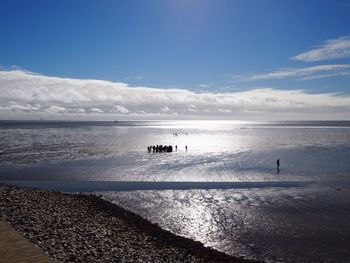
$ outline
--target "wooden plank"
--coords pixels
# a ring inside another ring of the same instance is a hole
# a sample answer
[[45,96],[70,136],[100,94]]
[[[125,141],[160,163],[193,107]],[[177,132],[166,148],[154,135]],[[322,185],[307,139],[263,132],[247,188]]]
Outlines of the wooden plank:
[[52,261],[40,248],[36,246],[31,242],[14,229],[11,225],[4,220],[0,218],[0,263],[11,263],[24,262],[22,263],[36,262],[51,263]]

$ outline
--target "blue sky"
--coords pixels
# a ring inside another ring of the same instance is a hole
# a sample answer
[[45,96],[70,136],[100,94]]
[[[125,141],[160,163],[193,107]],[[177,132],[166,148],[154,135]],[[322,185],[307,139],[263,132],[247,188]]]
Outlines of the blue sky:
[[[240,0],[192,0],[124,1],[53,1],[47,0],[28,1],[10,0],[0,2],[0,30],[2,37],[0,44],[0,64],[5,75],[12,71],[33,72],[47,78],[52,77],[76,79],[88,79],[109,81],[115,83],[124,83],[131,87],[144,87],[164,89],[181,89],[197,93],[225,93],[248,92],[258,89],[269,89],[292,92],[301,90],[307,94],[318,94],[333,93],[343,99],[350,97],[350,0],[308,0],[304,1]],[[10,95],[5,99],[20,105],[17,98]],[[129,108],[120,101],[116,106]],[[56,107],[63,107],[68,102],[63,102]],[[347,118],[344,108],[341,117]],[[143,112],[141,107],[133,112]],[[29,103],[40,103],[34,99]],[[9,104],[0,105],[5,109]]]

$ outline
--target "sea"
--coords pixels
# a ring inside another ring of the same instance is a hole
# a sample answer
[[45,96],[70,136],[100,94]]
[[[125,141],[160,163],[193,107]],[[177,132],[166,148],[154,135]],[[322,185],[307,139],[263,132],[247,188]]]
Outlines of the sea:
[[[178,235],[184,236],[231,255],[268,262],[350,262],[350,121],[291,121],[267,122],[233,121],[121,121],[99,122],[35,121],[0,121],[0,182],[67,192],[94,193],[109,201],[130,210]],[[148,151],[147,146],[172,145],[173,152]],[[279,158],[281,167],[276,167]]]

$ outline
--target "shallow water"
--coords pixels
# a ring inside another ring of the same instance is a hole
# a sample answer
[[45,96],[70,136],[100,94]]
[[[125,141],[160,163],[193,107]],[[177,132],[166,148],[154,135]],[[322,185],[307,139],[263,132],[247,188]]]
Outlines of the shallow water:
[[[350,169],[350,122],[285,123],[195,122],[153,122],[91,123],[0,123],[0,173],[2,179],[42,180],[146,181],[260,181],[323,180],[346,179]],[[178,146],[178,150],[171,153],[147,153],[146,146],[157,144]],[[276,164],[277,157],[281,159],[281,170],[277,175]],[[187,144],[188,151],[184,150]]]
[[[350,261],[348,249],[350,237],[350,189],[350,122],[269,122],[264,123],[211,121],[160,122],[0,122],[0,181],[64,191],[95,191],[112,201],[146,217],[172,232],[192,238],[230,254],[276,262]],[[178,146],[178,150],[171,153],[148,153],[145,147],[157,144]],[[281,170],[276,170],[276,159],[281,158]]]
[[105,199],[129,209],[158,224],[162,227],[174,233],[194,239],[229,254],[254,259],[275,262],[348,262],[350,258],[350,226],[350,188],[339,190],[328,188],[310,187],[287,188],[266,188],[206,190],[182,190],[115,192],[99,192]]

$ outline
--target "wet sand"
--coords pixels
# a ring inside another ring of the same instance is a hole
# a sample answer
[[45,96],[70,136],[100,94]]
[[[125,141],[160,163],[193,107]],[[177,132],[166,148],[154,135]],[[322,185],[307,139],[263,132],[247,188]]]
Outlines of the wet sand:
[[253,262],[241,258],[230,256],[210,248],[205,247],[199,242],[175,235],[131,212],[93,195],[71,194],[0,184],[0,215],[18,231],[49,254],[55,262]]

